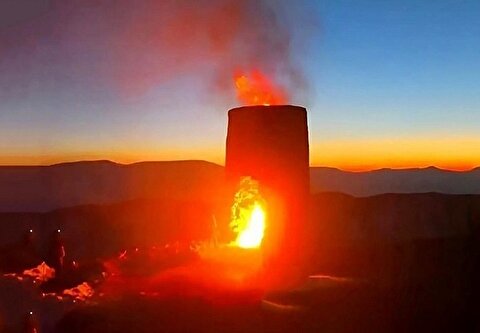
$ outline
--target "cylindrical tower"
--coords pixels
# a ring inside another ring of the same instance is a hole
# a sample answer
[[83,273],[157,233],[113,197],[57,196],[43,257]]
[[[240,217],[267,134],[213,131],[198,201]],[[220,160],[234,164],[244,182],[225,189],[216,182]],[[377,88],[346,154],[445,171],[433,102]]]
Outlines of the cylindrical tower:
[[262,247],[265,253],[266,269],[276,275],[284,275],[288,272],[300,271],[302,252],[309,197],[309,151],[307,117],[306,109],[302,107],[286,105],[276,105],[272,106],[248,106],[231,109],[228,114],[228,129],[226,147],[226,172],[227,180],[230,186],[234,186],[244,177],[251,177],[259,182],[261,190],[267,202],[267,227]]

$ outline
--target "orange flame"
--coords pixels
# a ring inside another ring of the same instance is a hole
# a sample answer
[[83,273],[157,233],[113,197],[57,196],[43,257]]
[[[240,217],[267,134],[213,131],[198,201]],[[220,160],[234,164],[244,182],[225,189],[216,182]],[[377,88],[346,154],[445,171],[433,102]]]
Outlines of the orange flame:
[[252,71],[249,75],[242,73],[238,73],[234,75],[234,80],[236,89],[237,97],[241,102],[247,105],[272,105],[285,104],[287,100],[285,91],[281,87],[277,86],[260,71]]
[[72,297],[75,300],[84,301],[94,296],[94,291],[92,287],[86,282],[83,282],[75,287],[68,289],[63,290],[63,295]]
[[245,227],[238,235],[236,241],[239,247],[246,248],[255,248],[259,247],[262,241],[264,233],[265,225],[265,213],[262,207],[257,202],[251,210],[250,215],[246,223]]
[[262,199],[260,195],[258,183],[249,177],[244,177],[240,183],[240,187],[234,198],[234,203],[232,206],[232,215],[231,226],[233,230],[237,235],[234,245],[243,248],[259,248],[263,239],[266,226],[266,216]]

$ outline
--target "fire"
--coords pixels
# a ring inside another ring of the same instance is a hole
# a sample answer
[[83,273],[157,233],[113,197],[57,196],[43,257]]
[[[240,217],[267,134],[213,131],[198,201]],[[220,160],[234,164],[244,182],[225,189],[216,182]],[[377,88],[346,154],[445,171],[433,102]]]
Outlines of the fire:
[[262,241],[264,233],[265,225],[265,213],[262,207],[257,203],[256,203],[250,214],[250,216],[247,222],[244,230],[239,233],[236,241],[238,245],[243,248],[255,248],[259,247]]
[[23,275],[27,277],[30,277],[41,282],[44,282],[55,277],[55,270],[47,265],[44,261],[41,264],[36,267],[29,269],[23,271]]
[[285,104],[287,99],[285,91],[281,87],[277,86],[260,71],[253,71],[249,74],[241,73],[234,74],[234,80],[238,99],[247,105],[272,105]]
[[84,282],[73,288],[63,290],[63,295],[72,297],[75,300],[84,301],[94,296],[94,292],[93,288],[86,282]]
[[266,216],[262,197],[260,195],[258,182],[253,180],[251,177],[245,177],[241,180],[239,189],[235,195],[232,207],[232,215],[231,226],[233,230],[237,235],[234,245],[243,248],[257,248],[261,245],[264,235],[266,227]]

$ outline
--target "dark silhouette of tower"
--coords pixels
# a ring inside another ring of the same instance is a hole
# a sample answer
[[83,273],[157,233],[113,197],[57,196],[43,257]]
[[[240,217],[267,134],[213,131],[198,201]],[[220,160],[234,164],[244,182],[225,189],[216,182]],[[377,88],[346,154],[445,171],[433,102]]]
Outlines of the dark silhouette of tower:
[[226,175],[229,186],[233,189],[243,177],[251,177],[259,182],[261,191],[267,201],[267,228],[265,237],[262,245],[268,270],[274,275],[286,275],[299,273],[302,269],[301,262],[304,256],[304,245],[309,197],[309,152],[307,114],[306,109],[302,107],[286,105],[277,105],[273,106],[250,106],[235,108],[228,112],[228,128],[226,144]]

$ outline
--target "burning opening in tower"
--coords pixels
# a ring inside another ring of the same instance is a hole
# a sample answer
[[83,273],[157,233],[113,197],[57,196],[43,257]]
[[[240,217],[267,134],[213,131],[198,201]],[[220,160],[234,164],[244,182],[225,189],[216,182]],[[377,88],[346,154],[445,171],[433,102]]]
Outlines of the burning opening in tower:
[[230,226],[236,234],[236,239],[232,244],[242,248],[259,248],[264,237],[266,226],[266,209],[264,200],[260,193],[258,182],[249,177],[243,177],[240,181],[239,187],[234,197],[234,201],[231,210],[231,219]]

